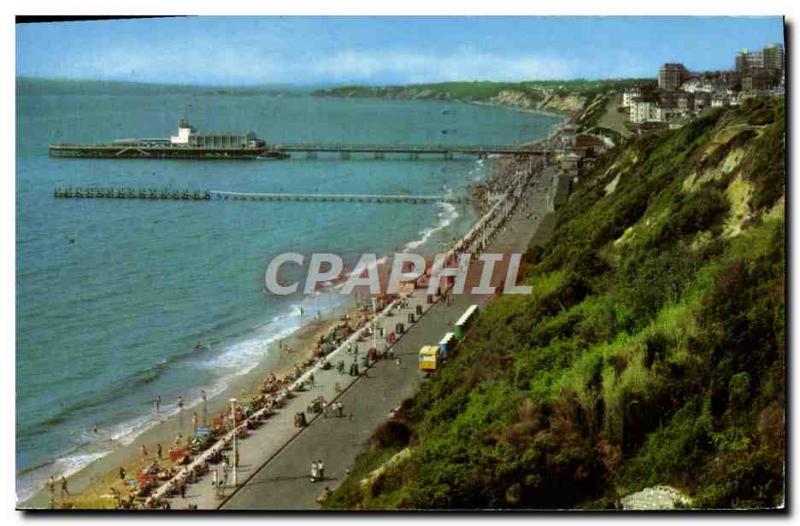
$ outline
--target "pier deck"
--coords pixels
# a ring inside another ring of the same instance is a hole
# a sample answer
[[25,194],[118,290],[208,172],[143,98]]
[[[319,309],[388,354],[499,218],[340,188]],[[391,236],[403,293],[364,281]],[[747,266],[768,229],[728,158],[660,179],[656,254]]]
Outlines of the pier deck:
[[547,155],[549,151],[540,147],[528,147],[517,145],[498,145],[494,146],[480,145],[389,145],[367,144],[329,144],[307,143],[295,143],[293,144],[275,144],[271,146],[272,150],[289,155],[296,153],[305,153],[309,158],[313,158],[319,153],[337,153],[343,158],[347,158],[352,154],[372,154],[376,158],[382,158],[388,154],[407,154],[413,159],[419,158],[420,155],[441,155],[450,160],[456,155],[475,155],[482,159],[492,155],[536,156]]

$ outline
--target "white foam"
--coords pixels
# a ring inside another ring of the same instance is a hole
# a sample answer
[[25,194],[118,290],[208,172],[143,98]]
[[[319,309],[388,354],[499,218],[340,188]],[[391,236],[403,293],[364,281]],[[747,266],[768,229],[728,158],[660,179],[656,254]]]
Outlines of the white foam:
[[16,489],[17,499],[20,504],[34,496],[45,484],[49,477],[59,477],[63,476],[68,477],[79,471],[93,462],[107,455],[110,451],[107,450],[90,453],[75,454],[59,458],[53,462],[22,476],[17,478],[16,485]]
[[401,252],[408,252],[416,249],[428,241],[433,234],[446,228],[460,215],[454,205],[450,203],[439,203],[438,206],[443,209],[438,215],[439,221],[435,226],[419,231],[422,237],[407,243],[406,244]]

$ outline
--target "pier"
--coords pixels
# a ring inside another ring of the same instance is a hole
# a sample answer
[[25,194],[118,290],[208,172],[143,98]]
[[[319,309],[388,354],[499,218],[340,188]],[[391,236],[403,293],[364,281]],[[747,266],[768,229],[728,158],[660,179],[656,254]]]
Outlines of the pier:
[[500,145],[496,146],[478,145],[389,145],[367,144],[335,144],[295,143],[293,144],[275,144],[270,146],[271,150],[288,155],[300,153],[305,153],[307,158],[316,159],[319,153],[331,153],[338,154],[341,159],[349,159],[352,154],[364,154],[371,155],[376,159],[384,159],[387,154],[395,154],[408,155],[411,160],[419,159],[421,155],[440,155],[447,160],[453,159],[457,155],[468,155],[486,159],[489,155],[511,155],[520,157],[547,156],[550,150],[540,147],[529,147],[517,145]]
[[96,199],[176,200],[193,201],[227,200],[234,201],[258,201],[331,202],[382,203],[427,204],[444,202],[454,204],[468,204],[468,198],[443,195],[362,194],[309,194],[287,193],[250,193],[209,190],[185,190],[146,188],[59,187],[58,187],[54,191],[54,198]]

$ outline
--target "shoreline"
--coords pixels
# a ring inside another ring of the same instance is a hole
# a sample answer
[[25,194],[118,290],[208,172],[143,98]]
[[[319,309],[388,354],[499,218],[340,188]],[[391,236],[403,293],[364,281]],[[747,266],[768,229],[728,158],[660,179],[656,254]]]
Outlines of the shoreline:
[[429,101],[449,103],[454,103],[471,104],[490,107],[510,109],[527,113],[535,113],[548,116],[566,118],[567,120],[575,116],[575,112],[568,110],[529,108],[508,104],[476,100],[468,100],[457,98],[439,98],[431,97],[409,98],[399,98],[386,96],[372,95],[346,95],[316,94],[312,92],[311,97],[346,99],[355,99],[378,100],[408,102],[423,101]]
[[[226,387],[208,398],[204,408],[201,400],[186,406],[181,412],[165,415],[134,435],[130,441],[116,440],[107,451],[96,453],[96,457],[70,473],[64,472],[71,493],[76,496],[75,503],[79,505],[83,501],[95,501],[107,492],[108,487],[114,485],[119,466],[123,466],[128,473],[134,473],[153,459],[142,460],[140,453],[143,444],[151,453],[159,443],[166,450],[177,433],[191,435],[191,421],[193,412],[213,415],[227,408],[229,398],[236,397],[241,399],[250,398],[260,394],[260,386],[266,376],[273,373],[276,377],[283,377],[294,371],[296,364],[306,364],[313,358],[315,342],[339,322],[342,315],[347,314],[353,319],[357,310],[354,300],[352,295],[317,318],[309,314],[289,336],[269,343],[264,351],[265,357],[259,359],[252,369],[242,374],[228,377]],[[431,242],[431,236],[455,223],[467,219],[457,212],[445,226],[438,219],[416,237],[395,249],[391,254],[402,252],[426,253],[419,250]],[[50,502],[44,479],[23,498],[16,500],[16,508],[21,509],[47,508]],[[472,207],[474,217],[462,226],[465,233],[480,218],[480,212]],[[67,456],[60,456],[31,469],[27,473],[58,462]],[[480,181],[492,177],[493,168],[487,168]],[[279,342],[284,342],[291,351],[279,350]],[[466,180],[467,187],[473,181]],[[162,465],[171,465],[162,461]]]
[[[483,101],[462,101],[468,104],[498,108],[510,109],[524,113],[529,113],[543,115],[551,117],[564,119],[566,121],[570,120],[574,115],[573,112],[566,110],[529,108],[514,105]],[[563,122],[558,125],[559,127],[565,123]]]

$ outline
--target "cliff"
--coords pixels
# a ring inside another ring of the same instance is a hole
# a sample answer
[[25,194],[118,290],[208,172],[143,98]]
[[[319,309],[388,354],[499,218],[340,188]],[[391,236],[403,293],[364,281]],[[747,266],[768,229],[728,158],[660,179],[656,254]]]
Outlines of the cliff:
[[621,79],[613,80],[531,81],[515,83],[491,82],[454,82],[400,86],[345,86],[314,91],[315,96],[361,98],[381,98],[397,100],[436,100],[491,104],[527,110],[536,110],[563,114],[571,117],[580,130],[606,135],[616,141],[620,139],[620,132],[600,127],[599,122],[606,110],[610,99],[619,94],[627,87],[650,81],[646,79]]
[[394,426],[405,428],[392,439],[383,428],[326,505],[341,508],[615,508],[642,489],[668,487],[693,507],[776,508],[784,503],[785,419],[785,119],[782,99],[751,99],[738,108],[714,111],[681,128],[625,141],[610,151],[580,183],[558,214],[553,238],[543,247],[532,247],[525,256],[524,282],[534,287],[531,296],[500,296],[487,307],[446,366],[404,405]]

